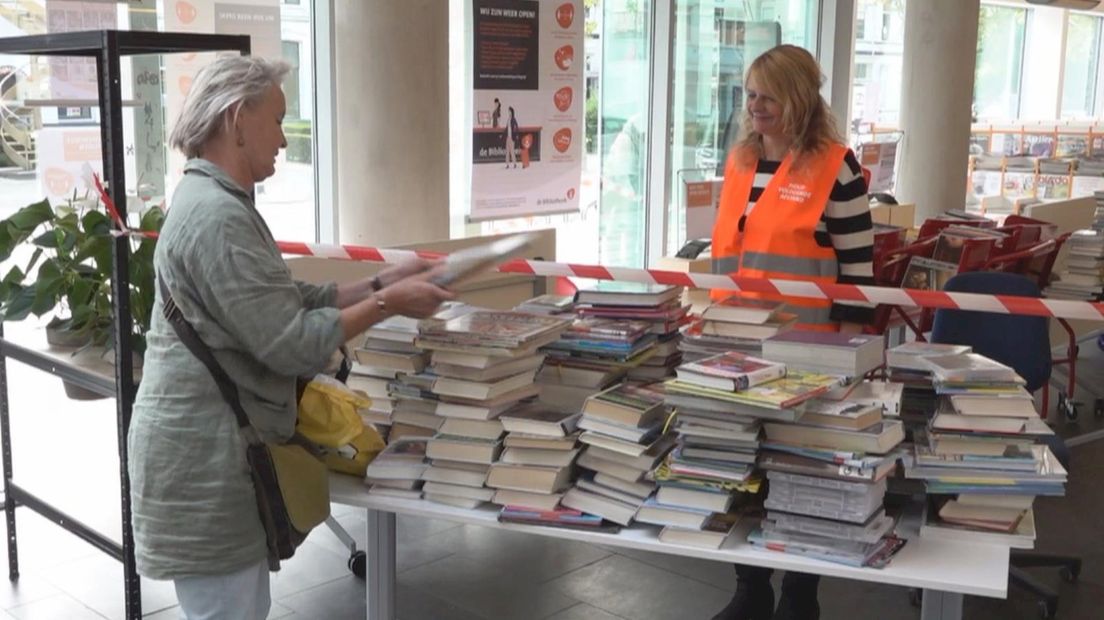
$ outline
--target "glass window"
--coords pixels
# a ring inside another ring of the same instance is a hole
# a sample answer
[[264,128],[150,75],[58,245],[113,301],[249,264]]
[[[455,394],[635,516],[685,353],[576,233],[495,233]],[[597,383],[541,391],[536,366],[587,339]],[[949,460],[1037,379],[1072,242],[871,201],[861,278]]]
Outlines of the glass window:
[[[166,0],[138,3],[92,2],[48,2],[41,0],[1,3],[14,6],[19,19],[3,21],[6,9],[0,10],[0,16],[10,36],[108,28],[127,30],[184,30],[201,22],[207,25],[192,32],[251,35],[254,52],[276,58],[285,57],[294,65],[285,87],[288,108],[286,133],[300,136],[281,156],[275,175],[256,187],[257,204],[277,239],[314,241],[316,237],[316,210],[310,124],[313,113],[310,56],[300,62],[301,51],[311,49],[311,3],[264,0],[234,5],[234,11],[217,11],[224,3],[214,0]],[[0,216],[48,195],[56,203],[85,190],[80,171],[86,162],[99,171],[101,163],[95,65],[76,58],[38,58],[0,54],[0,90],[3,96],[3,158],[26,173],[2,176],[0,188],[9,198]],[[168,136],[191,76],[213,54],[137,56],[122,59],[123,99],[134,103],[123,108],[126,189],[135,201],[156,205],[170,198],[184,159],[167,148]],[[67,100],[62,108],[49,103],[61,99]],[[29,100],[45,103],[20,106]]]
[[708,236],[712,217],[699,217],[686,207],[689,184],[722,176],[726,152],[738,135],[744,100],[744,73],[754,58],[779,43],[795,44],[815,52],[817,3],[813,0],[720,0],[708,2],[700,0],[677,0],[674,28],[671,145],[668,167],[668,230],[666,254],[672,255],[690,237]]
[[287,102],[286,116],[291,119],[300,119],[300,99],[301,95],[299,77],[300,51],[300,43],[295,41],[282,41],[282,52],[284,60],[290,64],[290,70],[284,81],[283,85]]
[[977,119],[992,120],[1008,120],[1018,118],[1023,69],[1023,58],[1028,10],[1000,5],[982,5],[980,10],[974,94],[974,115]]
[[1078,13],[1069,13],[1068,26],[1064,59],[1065,65],[1061,109],[1061,117],[1086,118],[1092,117],[1094,113],[1101,40],[1101,18],[1093,15]]
[[893,128],[899,126],[900,96],[902,85],[904,29],[904,0],[859,0],[856,4],[856,24],[879,24],[878,33],[867,32],[868,36],[857,38],[854,51],[855,66],[852,85],[851,124],[854,142],[856,138],[855,133],[860,125],[872,125]]

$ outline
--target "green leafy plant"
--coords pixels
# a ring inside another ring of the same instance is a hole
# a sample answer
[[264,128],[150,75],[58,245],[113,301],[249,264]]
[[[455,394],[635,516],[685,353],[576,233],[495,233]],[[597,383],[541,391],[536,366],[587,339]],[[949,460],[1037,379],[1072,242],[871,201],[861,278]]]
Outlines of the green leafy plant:
[[[24,266],[13,265],[0,281],[0,313],[5,321],[17,321],[54,312],[50,327],[75,335],[85,345],[111,347],[114,343],[111,296],[112,238],[110,220],[95,200],[79,200],[75,198],[56,208],[45,200],[28,205],[0,223],[0,261],[7,261],[22,247],[30,248],[31,255]],[[129,294],[134,324],[134,349],[143,354],[152,310],[155,284],[153,266],[154,240],[142,237],[133,241],[129,270],[131,282]],[[160,208],[152,207],[142,214],[139,228],[144,231],[159,231],[165,215]]]

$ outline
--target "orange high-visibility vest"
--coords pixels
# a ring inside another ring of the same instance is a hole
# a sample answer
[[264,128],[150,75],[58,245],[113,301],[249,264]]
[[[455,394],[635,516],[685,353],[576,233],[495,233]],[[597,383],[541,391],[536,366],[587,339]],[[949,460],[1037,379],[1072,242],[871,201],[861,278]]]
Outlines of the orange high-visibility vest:
[[[712,252],[718,274],[736,272],[740,276],[796,280],[830,284],[837,282],[839,266],[833,247],[820,247],[815,238],[815,232],[836,181],[848,147],[836,143],[814,156],[799,171],[791,170],[792,155],[787,155],[765,188],[741,230],[739,224],[747,207],[756,172],[754,164],[749,167],[740,163],[735,152],[728,159],[717,219],[712,234]],[[824,331],[838,331],[838,324],[829,319],[832,300],[794,297],[763,293],[739,292],[741,296],[781,300],[787,304],[787,311],[799,315],[797,328]],[[710,292],[713,299],[721,299],[737,292],[715,289]]]

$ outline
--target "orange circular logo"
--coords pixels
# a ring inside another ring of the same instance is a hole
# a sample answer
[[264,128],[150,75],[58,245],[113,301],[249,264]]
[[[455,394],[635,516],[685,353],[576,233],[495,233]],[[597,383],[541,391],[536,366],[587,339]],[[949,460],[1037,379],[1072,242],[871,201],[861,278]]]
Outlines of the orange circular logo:
[[561,112],[566,112],[571,106],[573,99],[573,90],[570,86],[565,86],[556,91],[553,96],[555,107]]
[[65,196],[69,194],[74,186],[74,178],[71,173],[63,169],[54,167],[46,168],[44,176],[45,185],[48,193],[57,196]]
[[566,71],[572,66],[574,55],[574,51],[572,45],[564,45],[555,51],[554,56],[554,61],[557,67],[561,70]]
[[557,131],[553,136],[553,146],[558,152],[563,153],[570,147],[572,140],[572,129],[564,127]]
[[576,189],[574,187],[570,188],[569,188],[566,195],[569,200],[574,199],[576,193]]
[[556,19],[561,28],[567,29],[572,25],[575,12],[575,8],[573,4],[569,3],[565,3],[556,8]]
[[184,24],[189,24],[193,22],[197,16],[198,10],[191,4],[182,0],[177,2],[175,9],[176,17]]

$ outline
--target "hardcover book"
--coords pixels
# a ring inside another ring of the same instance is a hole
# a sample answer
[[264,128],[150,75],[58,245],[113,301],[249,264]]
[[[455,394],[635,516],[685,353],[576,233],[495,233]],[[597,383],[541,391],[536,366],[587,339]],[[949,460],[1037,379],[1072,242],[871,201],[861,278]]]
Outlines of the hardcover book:
[[557,335],[569,326],[569,322],[564,319],[518,312],[480,310],[440,323],[423,324],[418,328],[421,338],[461,345],[488,347],[518,348],[553,334]]
[[784,377],[786,373],[786,365],[753,357],[737,352],[727,352],[682,365],[675,370],[679,380],[704,386],[734,391],[745,390],[751,387]]
[[713,303],[702,312],[702,319],[726,322],[762,324],[774,319],[785,306],[783,302],[777,301],[743,297],[735,295]]
[[641,306],[657,306],[670,301],[678,297],[681,291],[681,287],[653,284],[605,280],[601,280],[584,286],[578,290],[575,300],[577,304],[610,305]]

